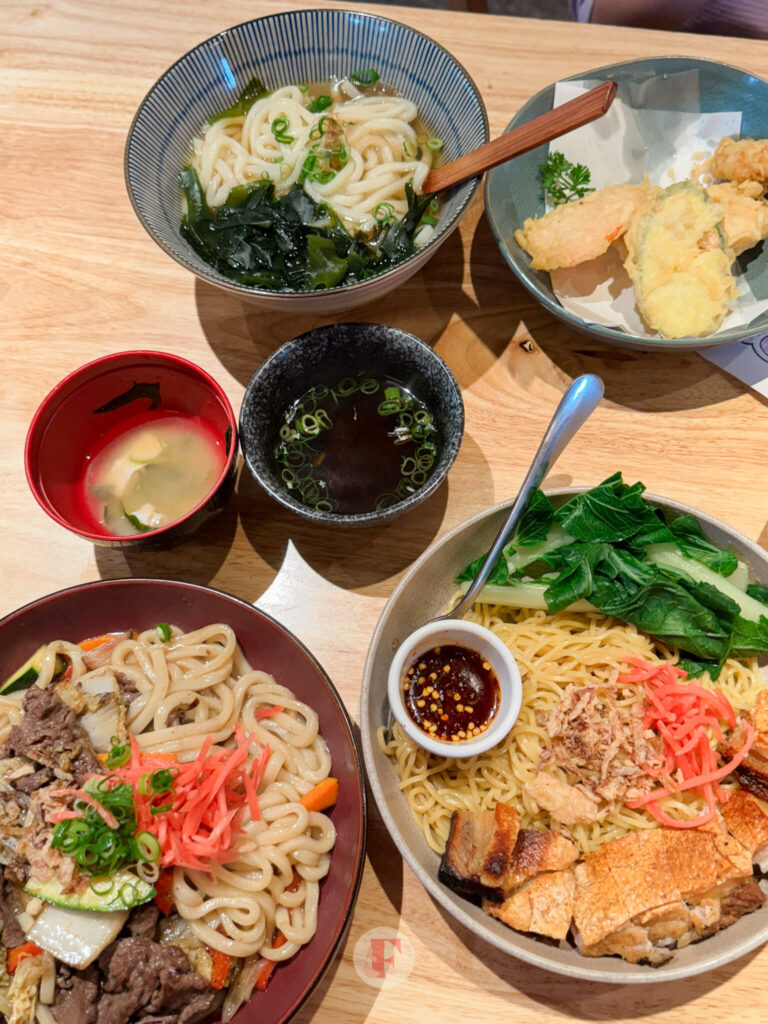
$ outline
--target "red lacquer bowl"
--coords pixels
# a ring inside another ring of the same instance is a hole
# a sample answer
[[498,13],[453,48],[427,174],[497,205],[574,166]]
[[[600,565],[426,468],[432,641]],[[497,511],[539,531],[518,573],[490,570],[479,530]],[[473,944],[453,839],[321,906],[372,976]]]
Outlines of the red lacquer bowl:
[[[237,448],[237,422],[225,392],[211,376],[191,362],[165,352],[133,351],[107,355],[81,367],[62,380],[44,399],[30,424],[25,447],[25,466],[28,483],[39,505],[59,524],[100,546],[142,548],[172,545],[184,540],[224,506],[233,489]],[[89,459],[105,438],[113,438],[149,419],[171,415],[180,416],[218,440],[224,454],[222,470],[207,496],[180,519],[163,527],[133,536],[116,536],[95,518],[85,497],[84,478]]]
[[58,592],[31,603],[0,621],[0,678],[6,678],[42,644],[59,638],[72,640],[124,629],[144,630],[164,621],[189,631],[213,622],[231,625],[250,664],[268,672],[318,712],[321,730],[330,750],[333,774],[339,781],[339,799],[329,814],[336,828],[337,837],[327,877],[321,883],[317,932],[307,945],[274,972],[266,992],[258,992],[234,1019],[235,1024],[282,1024],[291,1017],[311,993],[338,953],[350,922],[363,871],[366,833],[366,800],[361,757],[349,715],[328,676],[307,649],[283,626],[250,604],[214,589],[176,581],[140,579],[124,579],[86,584]]

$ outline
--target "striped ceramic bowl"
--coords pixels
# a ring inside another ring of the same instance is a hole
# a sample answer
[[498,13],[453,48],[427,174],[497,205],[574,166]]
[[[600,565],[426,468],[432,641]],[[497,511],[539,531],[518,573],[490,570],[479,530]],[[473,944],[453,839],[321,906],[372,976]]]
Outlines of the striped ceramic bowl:
[[400,23],[371,14],[340,10],[297,10],[256,19],[221,32],[185,54],[160,77],[140,105],[128,133],[124,162],[127,189],[136,214],[153,239],[174,259],[202,279],[281,311],[328,312],[356,307],[394,289],[427,262],[455,228],[468,207],[479,183],[475,178],[444,194],[435,238],[402,263],[370,280],[309,293],[271,291],[235,283],[205,263],[180,235],[181,196],[177,175],[188,159],[190,143],[210,115],[231,105],[250,78],[257,75],[269,88],[329,79],[358,67],[375,67],[384,81],[415,102],[431,131],[442,139],[447,162],[488,141],[488,120],[478,89],[464,68],[442,47],[423,34]]

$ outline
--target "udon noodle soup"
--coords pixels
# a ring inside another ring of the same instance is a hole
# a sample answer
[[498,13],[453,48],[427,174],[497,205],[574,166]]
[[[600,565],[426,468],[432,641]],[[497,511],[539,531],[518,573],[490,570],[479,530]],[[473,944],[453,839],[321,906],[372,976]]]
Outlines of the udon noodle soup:
[[[232,109],[215,114],[193,143],[190,165],[181,175],[188,205],[183,230],[190,243],[222,272],[245,283],[306,290],[369,277],[403,259],[434,237],[438,204],[428,196],[417,196],[443,145],[422,124],[416,103],[383,85],[372,69],[309,87],[290,84],[268,93],[258,81],[251,82]],[[277,268],[289,247],[268,245],[269,240],[299,223],[304,231],[296,236],[302,260],[323,273],[298,275],[291,259]],[[255,205],[259,207],[259,218],[243,214]],[[208,235],[208,224],[214,223],[215,245]]]
[[[150,1012],[177,1012],[181,1022],[218,1006],[226,1021],[255,988],[264,989],[274,966],[291,958],[312,938],[317,927],[320,882],[328,872],[336,831],[325,811],[336,799],[330,757],[315,711],[267,673],[247,664],[229,625],[212,624],[187,633],[161,622],[155,629],[100,637],[77,644],[58,639],[46,645],[4,686],[0,702],[0,790],[0,858],[3,863],[3,917],[14,912],[18,942],[3,928],[2,941],[12,958],[14,946],[33,941],[32,953],[0,981],[0,1010],[12,1023],[66,1021],[74,978],[89,977],[95,1001],[123,999],[129,1010],[114,1016],[115,1024],[125,1024]],[[57,913],[71,920],[75,943],[60,940]],[[168,971],[184,980],[172,993],[162,980]]]

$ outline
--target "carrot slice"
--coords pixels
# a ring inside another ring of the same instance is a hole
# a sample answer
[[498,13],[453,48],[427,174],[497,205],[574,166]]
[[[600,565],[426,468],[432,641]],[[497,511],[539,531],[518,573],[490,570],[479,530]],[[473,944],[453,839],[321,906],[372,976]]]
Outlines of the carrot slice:
[[116,634],[107,633],[82,640],[78,645],[83,651],[88,652],[114,639]]
[[333,777],[328,777],[319,783],[301,797],[300,802],[308,811],[322,811],[332,806],[337,802],[339,789],[339,780]]
[[14,973],[22,960],[28,957],[40,955],[43,951],[39,946],[29,940],[28,942],[8,950],[7,963],[7,969],[9,973]]
[[[259,974],[255,983],[255,988],[259,991],[265,991],[269,982],[272,973],[277,965],[277,961],[266,961]],[[285,935],[277,930],[272,943],[272,948],[278,948],[285,944],[287,940]]]
[[231,960],[229,955],[207,945],[208,952],[212,960],[212,971],[210,983],[213,988],[218,990],[225,986],[229,972]]

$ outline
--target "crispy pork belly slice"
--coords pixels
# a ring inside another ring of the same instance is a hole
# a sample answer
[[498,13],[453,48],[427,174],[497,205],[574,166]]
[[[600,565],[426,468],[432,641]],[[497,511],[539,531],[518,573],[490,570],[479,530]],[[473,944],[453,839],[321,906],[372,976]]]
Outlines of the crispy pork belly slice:
[[506,889],[506,881],[513,858],[520,829],[520,816],[514,808],[500,802],[494,809],[494,823],[490,841],[483,859],[479,882],[485,887]]
[[578,849],[573,843],[551,830],[542,831],[535,829],[521,829],[518,834],[509,872],[505,880],[506,891],[511,892],[529,879],[541,873],[565,870],[575,862],[578,856]]
[[693,829],[685,830],[664,829],[660,830],[665,837],[668,861],[676,884],[683,899],[690,903],[696,904],[706,897],[717,896],[735,882],[752,877],[752,865],[749,851],[739,842],[731,836]]
[[656,966],[666,962],[674,955],[672,949],[658,947],[649,939],[648,929],[638,924],[628,923],[601,941],[590,946],[584,945],[577,937],[577,949],[583,956],[594,957],[609,955],[617,955],[631,963],[646,963]]
[[[749,716],[756,731],[754,741],[747,755],[735,770],[735,774],[743,788],[762,800],[768,801],[768,688],[758,692],[754,708]],[[730,760],[744,741],[743,731],[737,730],[733,737],[733,746],[726,745],[722,748],[721,755],[724,760]]]
[[[606,845],[587,855],[574,869],[575,884],[573,920],[575,936],[579,949],[592,947],[599,944],[629,923],[631,916],[611,872],[608,859],[605,853]],[[588,953],[584,955],[601,955]]]
[[658,828],[628,834],[603,846],[604,855],[613,878],[631,917],[663,907],[680,900],[680,893],[668,861],[665,831]]
[[755,877],[749,877],[734,884],[720,899],[720,913],[719,928],[727,927],[746,914],[758,909],[766,903],[766,899]]
[[516,845],[520,821],[517,812],[508,805],[498,804],[494,811],[469,812],[457,811],[452,815],[450,832],[438,873],[438,880],[463,896],[478,897],[498,902],[503,899],[505,881]]
[[743,790],[737,790],[723,806],[722,811],[727,829],[749,852],[754,863],[764,872],[768,871],[768,804]]
[[588,824],[596,820],[598,814],[599,800],[587,793],[546,772],[538,772],[523,785],[524,792],[535,801],[540,808],[549,812],[555,820],[563,824]]
[[569,868],[563,871],[548,872],[538,875],[508,897],[500,904],[485,902],[484,907],[487,913],[519,931],[530,932],[559,940],[564,939],[569,931],[572,917],[575,885],[573,870]]

